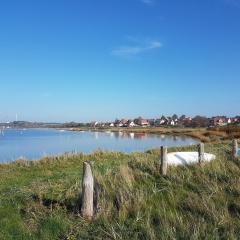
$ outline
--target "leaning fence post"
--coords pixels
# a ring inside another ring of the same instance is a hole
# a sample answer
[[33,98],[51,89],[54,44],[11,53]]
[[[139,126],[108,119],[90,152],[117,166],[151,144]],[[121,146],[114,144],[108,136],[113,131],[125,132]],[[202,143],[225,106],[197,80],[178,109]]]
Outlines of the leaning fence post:
[[167,147],[165,147],[161,146],[160,161],[160,174],[164,176],[167,175]]
[[200,143],[198,146],[198,162],[201,163],[204,161],[204,143]]
[[238,157],[238,143],[236,139],[233,139],[232,144],[232,153],[233,157]]
[[84,217],[91,218],[93,217],[94,211],[93,201],[94,193],[94,177],[93,175],[91,163],[88,161],[87,161],[83,163],[83,171],[82,190],[82,194],[81,209],[81,213]]

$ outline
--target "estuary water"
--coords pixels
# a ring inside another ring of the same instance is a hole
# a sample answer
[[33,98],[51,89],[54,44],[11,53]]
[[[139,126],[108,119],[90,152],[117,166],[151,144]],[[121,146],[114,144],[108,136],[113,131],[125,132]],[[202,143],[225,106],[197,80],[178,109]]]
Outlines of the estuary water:
[[41,158],[48,155],[58,155],[67,152],[77,152],[90,153],[97,150],[120,151],[127,152],[140,151],[144,151],[162,146],[174,146],[194,144],[199,142],[189,137],[181,136],[175,136],[133,133],[115,132],[93,132],[87,131],[78,132],[50,129],[5,129],[0,135],[0,162],[9,162],[18,159],[22,159],[33,160]]

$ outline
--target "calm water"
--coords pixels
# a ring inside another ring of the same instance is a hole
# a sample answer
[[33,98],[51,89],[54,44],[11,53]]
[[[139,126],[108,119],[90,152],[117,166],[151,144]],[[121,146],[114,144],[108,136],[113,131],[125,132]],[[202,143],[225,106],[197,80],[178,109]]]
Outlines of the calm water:
[[145,134],[124,133],[120,132],[115,133],[107,132],[79,132],[63,131],[51,129],[29,129],[25,130],[21,129],[6,129],[2,135],[0,132],[0,162],[6,162],[15,160],[19,158],[23,158],[31,160],[40,158],[47,155],[57,155],[66,152],[70,152],[74,151],[88,153],[99,149],[129,152],[136,151],[143,151],[161,146],[172,146],[193,144],[197,142],[191,138],[187,137]]

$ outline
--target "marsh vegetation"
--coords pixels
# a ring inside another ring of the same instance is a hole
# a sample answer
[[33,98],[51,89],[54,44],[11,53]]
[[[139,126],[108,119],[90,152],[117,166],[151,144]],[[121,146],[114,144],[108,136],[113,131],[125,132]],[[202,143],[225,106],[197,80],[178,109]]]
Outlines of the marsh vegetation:
[[[170,167],[166,178],[159,175],[159,149],[151,150],[144,153],[134,153],[126,154],[118,152],[103,152],[99,151],[88,155],[82,154],[67,154],[57,157],[47,157],[38,161],[17,161],[13,163],[0,165],[0,239],[177,239],[198,239],[202,238],[221,239],[237,239],[239,235],[240,215],[240,160],[230,158],[230,141],[216,144],[209,143],[205,145],[206,151],[216,154],[217,159],[209,163],[197,165]],[[83,219],[79,213],[79,199],[81,195],[82,167],[85,160],[90,160],[94,162],[94,170],[100,189],[99,213],[90,221]],[[196,146],[178,148],[170,148],[169,151],[187,151],[196,150]]]

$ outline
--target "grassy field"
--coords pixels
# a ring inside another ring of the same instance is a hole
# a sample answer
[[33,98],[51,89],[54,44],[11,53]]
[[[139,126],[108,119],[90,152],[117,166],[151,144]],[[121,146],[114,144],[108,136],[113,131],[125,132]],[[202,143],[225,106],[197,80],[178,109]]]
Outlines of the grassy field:
[[[145,153],[133,153],[129,154],[108,152],[96,152],[90,155],[78,154],[67,154],[62,156],[45,158],[39,161],[19,161],[9,164],[0,164],[0,239],[69,239],[197,239],[239,239],[240,231],[240,160],[230,158],[230,142],[225,142],[215,144],[211,143],[205,144],[206,151],[217,155],[217,159],[209,163],[184,167],[170,167],[167,177],[160,177],[159,172],[159,150],[152,150]],[[82,165],[85,160],[94,161],[94,171],[100,186],[100,212],[91,222],[80,216],[78,206],[81,191]],[[169,151],[184,150],[195,150],[196,146],[169,149]]]

